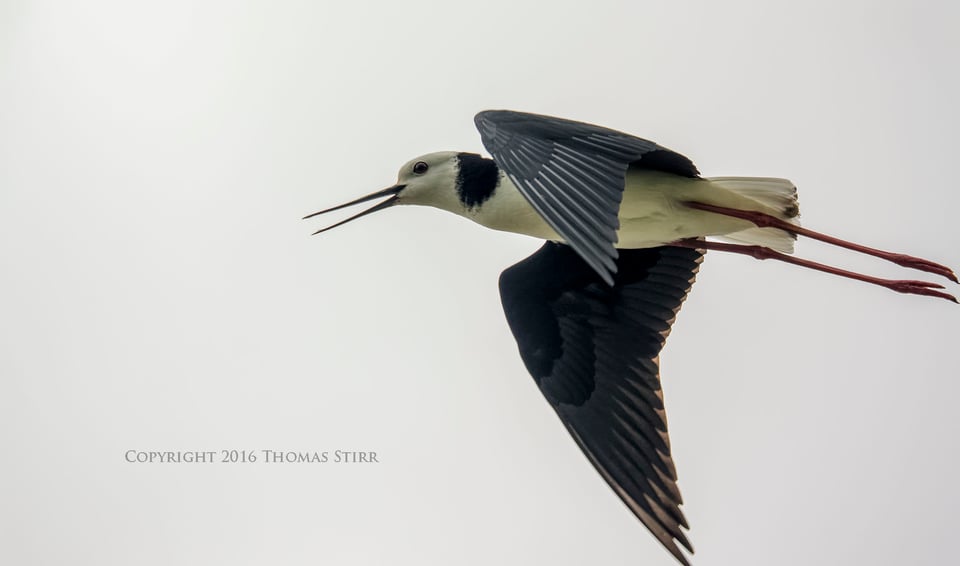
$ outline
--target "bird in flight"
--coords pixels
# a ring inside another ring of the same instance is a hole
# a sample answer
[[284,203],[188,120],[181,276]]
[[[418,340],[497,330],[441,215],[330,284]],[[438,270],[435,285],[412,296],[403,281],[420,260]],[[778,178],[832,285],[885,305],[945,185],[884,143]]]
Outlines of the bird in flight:
[[366,210],[314,233],[320,233],[366,215],[398,205],[430,205],[467,218],[489,228],[523,234],[547,240],[537,252],[502,272],[499,283],[502,306],[526,368],[584,454],[623,502],[681,564],[690,564],[680,547],[692,554],[668,434],[659,373],[659,353],[708,249],[744,254],[760,259],[773,259],[889,288],[898,292],[958,301],[939,284],[927,281],[883,279],[791,256],[796,236],[805,236],[958,282],[953,270],[931,261],[867,247],[800,227],[796,187],[787,179],[759,177],[702,177],[690,159],[650,141],[604,127],[554,117],[494,109],[476,114],[475,122],[491,158],[465,152],[436,152],[412,159],[400,169],[396,185],[305,217],[309,218],[371,200],[385,199]]

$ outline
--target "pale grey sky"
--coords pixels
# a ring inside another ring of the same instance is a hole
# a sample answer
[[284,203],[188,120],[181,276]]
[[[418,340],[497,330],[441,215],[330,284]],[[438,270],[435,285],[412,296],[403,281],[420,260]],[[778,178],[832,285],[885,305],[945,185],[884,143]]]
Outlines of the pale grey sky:
[[[0,562],[7,564],[556,564],[675,564],[591,468],[527,375],[501,313],[496,283],[499,272],[540,247],[533,239],[490,231],[434,209],[395,208],[320,237],[308,236],[325,221],[300,221],[300,216],[392,184],[400,164],[426,151],[482,149],[471,119],[482,108],[512,108],[590,121],[644,136],[691,157],[705,175],[783,176],[797,182],[805,226],[960,267],[956,219],[960,76],[956,2],[506,2],[313,3],[309,2],[7,2],[0,3],[0,504]],[[952,561],[960,494],[959,307],[776,264],[710,253],[661,359],[674,454],[698,565],[943,564]],[[126,450],[376,450],[378,464],[129,464]],[[803,240],[798,255],[898,278],[917,274]]]

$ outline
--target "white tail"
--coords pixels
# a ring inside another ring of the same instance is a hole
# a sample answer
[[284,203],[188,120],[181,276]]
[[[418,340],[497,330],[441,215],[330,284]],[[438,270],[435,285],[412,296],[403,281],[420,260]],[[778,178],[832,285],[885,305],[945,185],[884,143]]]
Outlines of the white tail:
[[[788,179],[760,177],[715,177],[708,180],[719,188],[732,192],[758,203],[766,208],[765,212],[799,226],[799,206],[796,187]],[[793,253],[796,236],[777,228],[753,228],[724,235],[722,238],[732,241],[763,246],[785,253]]]

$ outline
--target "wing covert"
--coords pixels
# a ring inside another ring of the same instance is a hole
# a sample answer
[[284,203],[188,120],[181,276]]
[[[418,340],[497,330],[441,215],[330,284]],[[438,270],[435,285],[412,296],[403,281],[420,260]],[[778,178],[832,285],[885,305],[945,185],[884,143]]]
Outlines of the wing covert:
[[553,117],[502,110],[479,112],[475,119],[483,144],[500,167],[548,224],[611,286],[617,267],[616,233],[619,227],[618,214],[628,167],[646,167],[685,176],[697,176],[698,172],[690,160],[651,141],[599,126]]

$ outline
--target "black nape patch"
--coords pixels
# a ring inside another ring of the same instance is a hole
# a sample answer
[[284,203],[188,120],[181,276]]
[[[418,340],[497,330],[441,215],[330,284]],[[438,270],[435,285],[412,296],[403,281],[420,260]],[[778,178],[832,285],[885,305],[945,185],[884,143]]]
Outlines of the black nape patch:
[[458,153],[457,158],[458,163],[457,190],[460,201],[468,208],[477,207],[490,198],[494,193],[499,183],[499,171],[497,165],[492,159],[484,158],[477,154],[469,153]]

